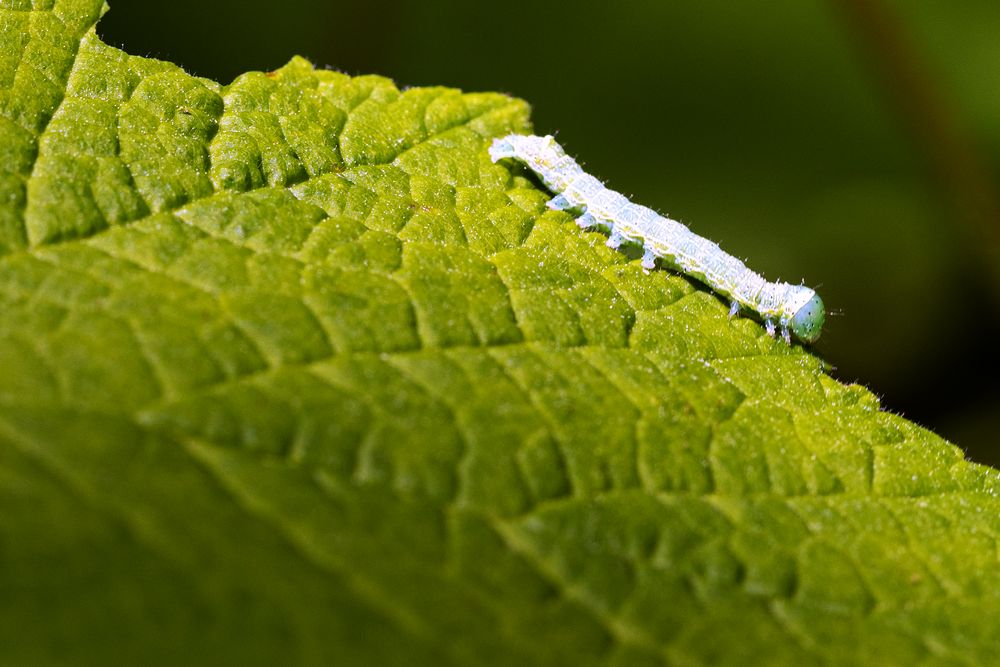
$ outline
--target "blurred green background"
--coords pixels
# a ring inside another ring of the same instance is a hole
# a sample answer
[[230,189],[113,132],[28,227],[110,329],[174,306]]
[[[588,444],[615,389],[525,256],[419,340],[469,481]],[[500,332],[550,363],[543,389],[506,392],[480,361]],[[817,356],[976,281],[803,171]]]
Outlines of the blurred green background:
[[531,101],[536,131],[553,134],[596,175],[637,200],[683,221],[772,279],[807,280],[841,316],[832,318],[817,348],[840,380],[861,382],[882,397],[884,405],[962,445],[974,460],[1000,465],[1000,389],[993,370],[1000,367],[1000,215],[1000,2],[990,0],[793,0],[765,3],[724,0],[670,1],[487,2],[372,0],[175,0],[164,2],[111,0],[112,7],[98,28],[105,41],[133,53],[172,60],[195,74],[227,83],[241,71],[275,69],[295,54],[349,74],[381,73],[403,86],[439,85],[506,92]]

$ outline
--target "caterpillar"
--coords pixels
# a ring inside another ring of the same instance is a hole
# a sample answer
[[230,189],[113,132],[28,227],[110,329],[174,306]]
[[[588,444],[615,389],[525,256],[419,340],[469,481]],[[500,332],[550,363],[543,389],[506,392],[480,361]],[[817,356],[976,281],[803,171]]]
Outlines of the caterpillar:
[[607,245],[615,249],[625,243],[640,243],[643,247],[642,267],[653,269],[658,259],[680,272],[697,279],[731,300],[730,318],[745,308],[759,314],[769,335],[774,337],[779,327],[784,341],[790,344],[792,335],[804,343],[811,344],[818,340],[825,320],[824,302],[814,290],[803,285],[767,281],[737,258],[725,252],[715,243],[697,235],[680,222],[659,215],[649,208],[632,203],[626,196],[605,187],[598,179],[584,171],[551,136],[511,135],[493,140],[488,153],[494,163],[506,158],[513,158],[529,167],[555,195],[547,204],[550,209],[581,213],[575,220],[581,228],[610,228]]

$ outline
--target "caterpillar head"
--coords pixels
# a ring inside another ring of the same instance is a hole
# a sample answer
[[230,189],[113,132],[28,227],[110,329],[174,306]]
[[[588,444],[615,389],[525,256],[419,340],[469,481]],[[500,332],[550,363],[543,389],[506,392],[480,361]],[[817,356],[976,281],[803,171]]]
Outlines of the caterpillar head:
[[811,293],[811,297],[800,307],[796,311],[791,318],[788,325],[791,331],[799,340],[810,344],[815,342],[820,336],[825,319],[825,311],[822,299],[812,290],[808,288],[802,288]]

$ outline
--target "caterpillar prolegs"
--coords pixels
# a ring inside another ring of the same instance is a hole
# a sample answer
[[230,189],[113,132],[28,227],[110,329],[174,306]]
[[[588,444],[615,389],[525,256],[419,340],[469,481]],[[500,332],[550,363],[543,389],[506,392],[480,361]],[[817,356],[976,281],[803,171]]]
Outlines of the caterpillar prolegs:
[[792,335],[806,343],[813,343],[819,338],[825,318],[824,304],[818,294],[809,287],[781,282],[768,282],[738,259],[726,253],[715,243],[696,235],[680,222],[659,215],[649,208],[630,202],[628,198],[607,188],[596,178],[586,173],[551,136],[508,135],[493,141],[488,153],[494,162],[506,158],[514,158],[529,167],[555,195],[547,204],[552,209],[581,212],[576,221],[581,228],[606,227],[611,231],[606,245],[616,248],[627,241],[643,245],[642,266],[652,270],[658,257],[671,267],[702,282],[731,300],[731,317],[744,308],[759,313],[769,335],[774,336],[779,328],[785,341],[790,343]]

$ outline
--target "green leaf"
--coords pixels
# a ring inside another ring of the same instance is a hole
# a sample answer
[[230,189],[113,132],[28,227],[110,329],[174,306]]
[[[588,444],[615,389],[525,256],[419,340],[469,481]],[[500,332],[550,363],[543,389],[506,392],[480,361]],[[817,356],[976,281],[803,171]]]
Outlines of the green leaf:
[[82,663],[543,664],[990,663],[1000,652],[993,619],[1000,610],[998,472],[966,461],[958,449],[896,415],[881,412],[869,391],[830,380],[811,353],[771,340],[753,320],[729,319],[719,299],[679,276],[643,269],[543,205],[548,196],[523,170],[491,163],[485,149],[492,137],[530,129],[526,104],[503,95],[420,87],[401,92],[387,79],[315,70],[299,58],[273,73],[246,73],[227,87],[190,76],[172,64],[127,55],[98,41],[92,29],[103,8],[97,0],[2,1],[0,11],[0,663]]

